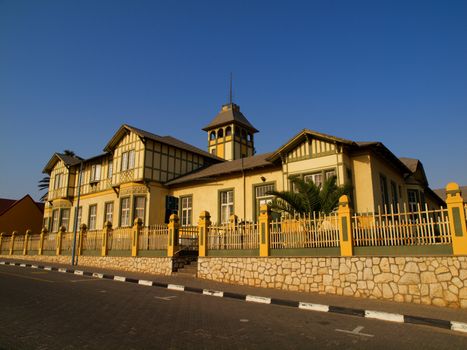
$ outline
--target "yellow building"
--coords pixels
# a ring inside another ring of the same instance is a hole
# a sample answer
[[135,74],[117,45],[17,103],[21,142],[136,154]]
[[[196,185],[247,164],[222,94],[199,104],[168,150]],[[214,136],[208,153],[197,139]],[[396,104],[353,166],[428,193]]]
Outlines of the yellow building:
[[[336,175],[338,184],[350,183],[354,189],[351,195],[353,209],[358,212],[375,212],[379,207],[399,204],[411,208],[424,203],[431,207],[437,207],[444,203],[429,187],[421,161],[408,158],[398,158],[380,142],[357,142],[305,129],[301,131],[281,147],[271,153],[255,154],[254,135],[258,131],[241,112],[238,105],[231,103],[223,106],[220,112],[203,130],[207,132],[207,152],[169,136],[161,136],[127,125],[121,126],[104,148],[104,153],[86,160],[57,153],[53,155],[43,171],[51,176],[48,198],[44,215],[44,223],[50,231],[57,232],[62,225],[71,232],[76,215],[78,224],[85,222],[89,230],[101,229],[106,221],[111,221],[114,227],[130,226],[136,217],[143,219],[144,226],[166,222],[171,213],[178,212],[182,225],[196,225],[201,211],[210,211],[212,222],[226,222],[232,213],[247,221],[257,220],[260,205],[270,200],[269,190],[291,190],[290,177],[297,176],[320,185],[328,177]],[[79,190],[79,180],[81,173],[81,186]]]

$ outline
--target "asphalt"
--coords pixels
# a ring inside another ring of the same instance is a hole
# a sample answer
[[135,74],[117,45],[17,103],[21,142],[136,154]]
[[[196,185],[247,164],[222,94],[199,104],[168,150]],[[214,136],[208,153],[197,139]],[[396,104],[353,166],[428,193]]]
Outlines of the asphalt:
[[95,272],[116,276],[121,276],[135,280],[148,280],[165,284],[181,285],[190,288],[212,290],[235,294],[256,296],[260,297],[324,305],[329,305],[336,308],[340,308],[358,310],[371,310],[379,312],[404,315],[410,317],[417,318],[430,319],[435,321],[451,321],[467,323],[467,310],[463,309],[446,308],[434,306],[408,303],[401,303],[383,300],[331,295],[325,294],[294,292],[276,289],[260,288],[234,284],[228,284],[192,277],[172,275],[173,276],[166,276],[100,268],[88,266],[73,266],[66,264],[49,263],[18,259],[1,259],[5,261],[20,262],[38,265],[53,266],[64,268]]

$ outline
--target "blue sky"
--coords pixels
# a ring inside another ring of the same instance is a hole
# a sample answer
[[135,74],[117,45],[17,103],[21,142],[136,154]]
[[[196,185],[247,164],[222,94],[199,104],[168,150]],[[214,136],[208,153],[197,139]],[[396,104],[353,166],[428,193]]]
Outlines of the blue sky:
[[357,141],[381,141],[399,157],[414,157],[422,160],[432,188],[444,187],[451,180],[467,186],[467,1],[461,1],[251,1],[134,1],[0,0],[0,197],[19,198],[28,193],[38,200],[37,182],[43,175],[41,171],[54,152],[69,149],[86,158],[98,154],[121,124],[127,123],[161,135],[171,135],[205,149],[207,137],[201,128],[208,124],[227,100],[229,73],[234,74],[234,100],[254,126],[260,131],[255,140],[257,151],[261,153],[274,150],[302,129],[307,128]]

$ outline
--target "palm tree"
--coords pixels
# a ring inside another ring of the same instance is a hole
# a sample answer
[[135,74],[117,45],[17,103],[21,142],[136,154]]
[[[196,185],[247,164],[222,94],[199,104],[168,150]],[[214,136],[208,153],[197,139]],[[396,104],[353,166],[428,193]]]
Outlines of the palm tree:
[[297,191],[271,191],[267,193],[276,197],[271,203],[271,208],[276,211],[285,212],[292,215],[303,214],[308,214],[314,212],[320,212],[326,214],[330,213],[337,208],[340,197],[345,194],[349,194],[351,190],[351,185],[347,184],[343,186],[337,186],[337,176],[332,176],[325,180],[323,184],[318,186],[313,182],[307,182],[298,177],[289,178]]
[[[44,202],[47,198],[48,194],[48,190],[50,182],[50,175],[45,175],[40,181],[39,179],[38,185],[39,191],[41,191],[46,190],[46,191],[42,196],[40,199],[41,202]],[[73,151],[66,149],[63,152],[63,154],[68,156],[75,157],[76,157],[76,155]]]

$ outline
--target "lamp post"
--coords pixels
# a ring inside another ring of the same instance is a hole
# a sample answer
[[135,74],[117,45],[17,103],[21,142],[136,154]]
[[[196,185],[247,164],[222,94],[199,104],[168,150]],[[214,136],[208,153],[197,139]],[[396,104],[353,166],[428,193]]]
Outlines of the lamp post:
[[80,200],[81,184],[82,178],[83,162],[81,159],[78,181],[78,185],[77,202],[75,210],[75,212],[73,230],[73,239],[72,254],[71,265],[75,265],[76,240],[77,235],[78,217],[79,208]]

